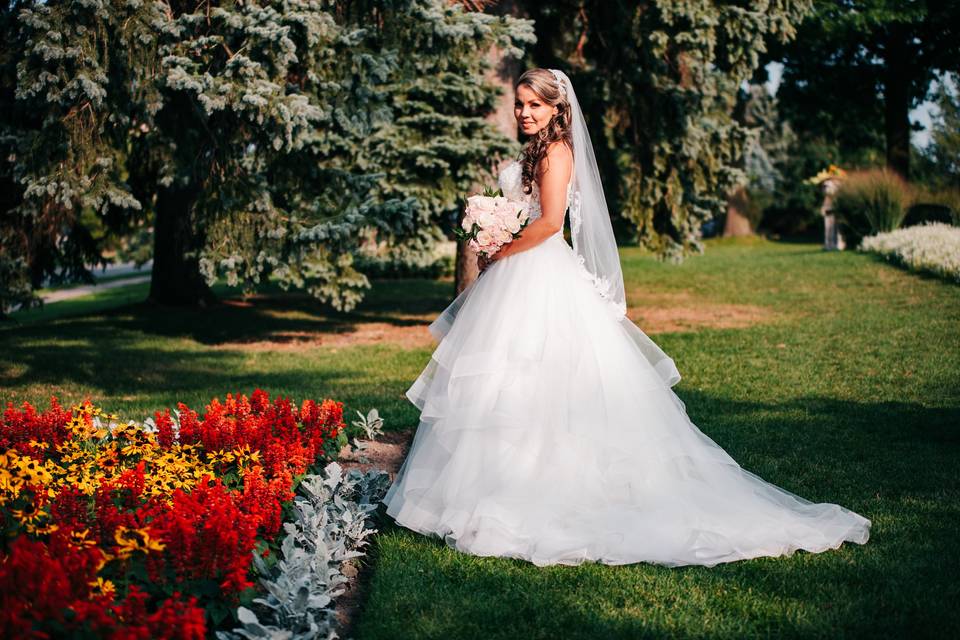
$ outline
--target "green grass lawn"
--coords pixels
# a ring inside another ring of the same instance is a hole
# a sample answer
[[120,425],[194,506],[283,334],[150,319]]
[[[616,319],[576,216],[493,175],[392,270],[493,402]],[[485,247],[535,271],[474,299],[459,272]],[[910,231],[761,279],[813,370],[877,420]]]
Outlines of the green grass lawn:
[[[635,306],[652,294],[684,295],[688,305],[749,305],[770,311],[770,319],[747,327],[656,334],[654,338],[674,359],[684,379],[675,388],[694,422],[750,471],[807,499],[839,503],[873,520],[872,539],[864,546],[847,545],[836,551],[714,566],[670,569],[648,565],[537,568],[519,560],[471,557],[385,521],[368,558],[374,569],[354,637],[363,640],[382,638],[583,638],[797,636],[960,636],[957,533],[960,529],[960,339],[960,286],[897,269],[865,254],[822,252],[817,245],[751,241],[708,241],[706,253],[677,266],[659,263],[635,248],[622,250],[628,296]],[[392,345],[290,347],[291,336],[348,331],[360,322],[383,322],[400,328],[438,313],[450,298],[450,281],[381,281],[353,314],[334,313],[299,295],[279,295],[197,311],[165,309],[123,299],[79,300],[50,305],[40,315],[0,330],[0,401],[28,401],[44,406],[52,393],[66,403],[88,396],[106,408],[136,419],[181,400],[196,408],[229,391],[250,391],[256,386],[297,399],[331,397],[345,401],[347,411],[379,407],[389,430],[415,428],[418,415],[402,394],[428,360],[431,349]],[[142,300],[146,285],[101,293]]]

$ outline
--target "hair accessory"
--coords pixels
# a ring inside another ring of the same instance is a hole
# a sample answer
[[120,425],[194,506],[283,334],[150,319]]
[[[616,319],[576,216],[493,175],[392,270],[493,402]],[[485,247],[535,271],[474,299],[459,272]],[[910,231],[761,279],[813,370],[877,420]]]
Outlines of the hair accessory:
[[560,94],[566,98],[567,94],[565,84],[561,72],[555,69],[549,69],[554,76],[556,80]]

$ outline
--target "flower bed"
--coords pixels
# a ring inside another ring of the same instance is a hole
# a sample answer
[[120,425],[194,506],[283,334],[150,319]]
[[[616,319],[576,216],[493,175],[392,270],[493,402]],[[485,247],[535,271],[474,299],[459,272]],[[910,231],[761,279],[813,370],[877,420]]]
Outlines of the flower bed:
[[50,408],[40,413],[26,403],[18,410],[9,403],[0,421],[0,516],[4,533],[0,548],[0,637],[87,636],[117,638],[203,638],[211,628],[235,626],[237,607],[249,604],[256,595],[250,575],[256,553],[260,566],[269,567],[276,563],[281,525],[292,508],[294,492],[302,478],[325,458],[332,458],[345,442],[342,403],[305,401],[299,409],[287,399],[271,399],[258,389],[248,398],[242,395],[211,401],[202,417],[181,403],[174,415],[168,410],[141,425],[121,422],[87,402],[66,411],[53,397]]
[[912,270],[930,272],[960,283],[960,228],[942,223],[931,223],[904,228],[864,238],[858,249],[878,254],[889,260],[903,265]]

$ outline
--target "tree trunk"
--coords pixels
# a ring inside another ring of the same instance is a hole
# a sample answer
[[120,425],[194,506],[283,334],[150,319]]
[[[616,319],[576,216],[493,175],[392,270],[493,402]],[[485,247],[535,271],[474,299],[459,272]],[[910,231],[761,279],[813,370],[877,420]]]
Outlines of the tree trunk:
[[212,292],[201,275],[199,268],[199,254],[205,243],[205,235],[194,222],[193,209],[199,192],[196,187],[175,186],[162,189],[157,195],[153,262],[149,300],[161,304],[179,306],[205,306],[215,300]]
[[728,207],[723,233],[723,237],[733,237],[750,236],[754,235],[750,221],[742,212],[748,205],[748,195],[746,189],[740,187],[729,195],[727,199]]
[[[511,139],[516,139],[518,133],[516,120],[513,114],[514,90],[514,82],[522,72],[521,64],[514,59],[505,59],[500,47],[494,46],[487,52],[487,59],[492,64],[485,77],[486,82],[501,87],[502,91],[495,108],[486,119],[496,126],[498,130]],[[476,254],[467,247],[466,243],[458,242],[455,272],[455,296],[460,293],[476,280],[479,274]],[[503,2],[497,8],[498,13],[509,13],[516,16],[514,2]],[[463,211],[458,213],[458,224],[462,221]]]
[[905,36],[901,29],[893,29],[887,41],[885,61],[884,99],[886,148],[886,163],[888,168],[898,173],[905,179],[909,179],[910,143],[910,125],[909,118],[911,77]]

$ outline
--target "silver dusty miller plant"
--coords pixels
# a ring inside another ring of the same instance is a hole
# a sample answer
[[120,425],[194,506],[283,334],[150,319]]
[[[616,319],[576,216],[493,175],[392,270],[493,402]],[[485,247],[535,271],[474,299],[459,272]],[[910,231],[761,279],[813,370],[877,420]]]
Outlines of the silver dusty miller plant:
[[341,586],[349,580],[341,571],[344,562],[362,555],[369,536],[376,532],[369,522],[389,484],[389,474],[374,468],[364,474],[354,468],[345,473],[337,462],[330,462],[320,475],[310,475],[304,478],[298,489],[301,494],[294,499],[295,521],[283,524],[286,535],[281,544],[280,557],[272,571],[258,554],[254,554],[254,562],[266,594],[253,600],[254,609],[238,608],[238,618],[242,626],[230,631],[217,631],[218,640],[263,639],[279,640],[338,639],[337,622],[332,604],[335,597],[344,592]]
[[358,461],[364,464],[370,463],[370,461],[363,453],[369,444],[367,441],[373,441],[379,436],[383,435],[383,429],[384,420],[380,417],[377,408],[373,408],[365,415],[357,410],[359,418],[351,423],[355,428],[362,431],[366,441],[362,440],[358,437],[354,437],[352,441],[353,450],[358,454]]

